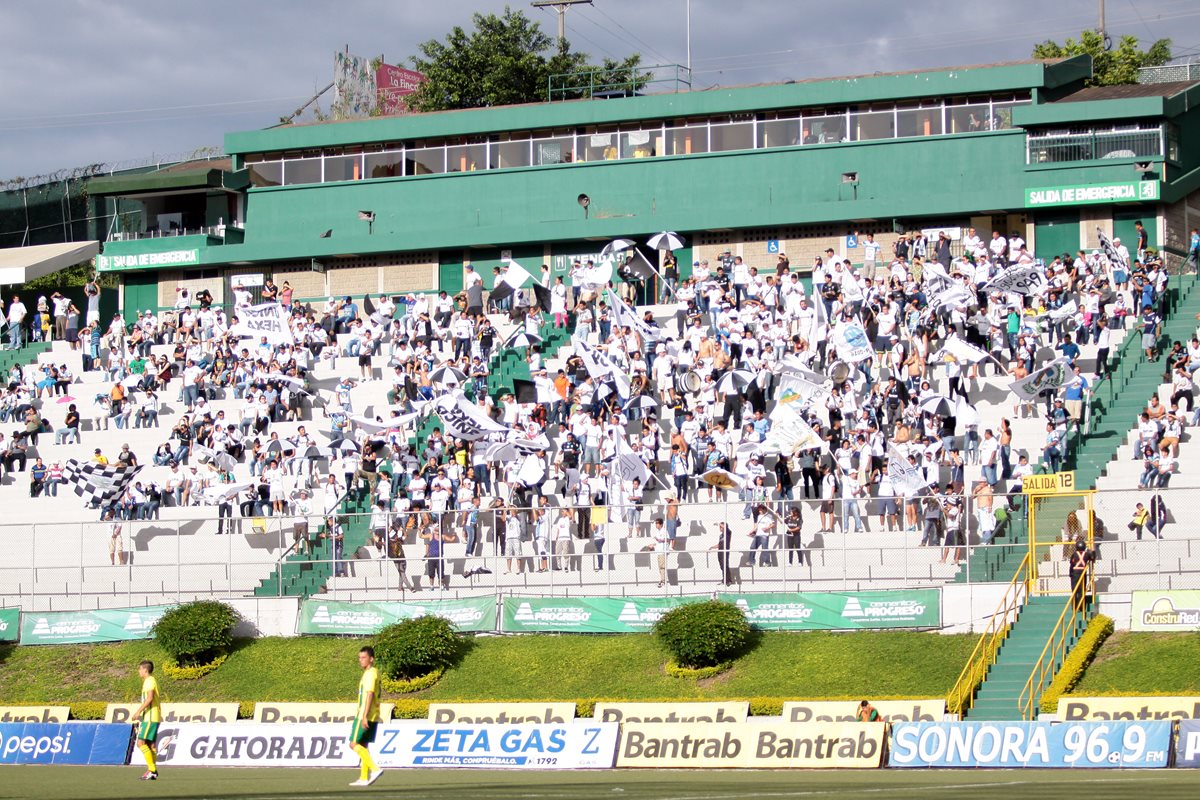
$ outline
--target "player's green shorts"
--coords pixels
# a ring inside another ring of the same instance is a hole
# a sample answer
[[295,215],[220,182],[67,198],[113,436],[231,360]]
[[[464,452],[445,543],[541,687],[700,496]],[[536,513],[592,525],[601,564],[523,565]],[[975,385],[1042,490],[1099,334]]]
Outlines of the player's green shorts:
[[364,722],[356,718],[353,724],[350,739],[354,744],[365,745],[372,743],[375,741],[378,722]]
[[152,742],[156,741],[158,734],[159,722],[140,721],[136,738],[143,741]]

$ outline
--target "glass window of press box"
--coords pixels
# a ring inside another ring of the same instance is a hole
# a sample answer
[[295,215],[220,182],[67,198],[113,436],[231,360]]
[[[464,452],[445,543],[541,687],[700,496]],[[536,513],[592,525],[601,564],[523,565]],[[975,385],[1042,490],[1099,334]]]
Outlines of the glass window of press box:
[[[633,159],[964,134],[1012,129],[1012,107],[1030,102],[1028,94],[945,98],[831,108],[810,108],[698,118],[627,122],[567,129],[508,132],[476,137],[387,142],[351,147],[280,153],[251,154],[244,157],[254,186],[262,187],[403,177]],[[1105,135],[1090,131],[1087,145],[1068,138],[1040,160],[1073,160],[1076,152],[1097,152],[1109,144],[1108,152],[1127,150],[1146,156],[1147,143],[1136,138],[1104,140]],[[1157,155],[1166,144],[1165,134],[1159,140]],[[1063,136],[1077,137],[1077,131]]]

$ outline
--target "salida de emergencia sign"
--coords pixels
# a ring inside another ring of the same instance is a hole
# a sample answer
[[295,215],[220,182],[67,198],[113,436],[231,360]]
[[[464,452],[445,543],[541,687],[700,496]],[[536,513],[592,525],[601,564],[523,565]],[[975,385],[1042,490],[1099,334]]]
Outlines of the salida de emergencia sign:
[[1025,207],[1039,207],[1124,202],[1155,201],[1160,198],[1160,184],[1156,181],[1132,181],[1126,182],[1090,185],[1070,185],[1040,188],[1027,188],[1025,195]]

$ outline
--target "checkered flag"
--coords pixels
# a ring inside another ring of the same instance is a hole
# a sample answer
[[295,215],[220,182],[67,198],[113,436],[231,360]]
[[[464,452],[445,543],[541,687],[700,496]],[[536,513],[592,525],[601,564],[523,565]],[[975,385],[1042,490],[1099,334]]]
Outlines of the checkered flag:
[[77,460],[71,459],[66,462],[63,469],[64,480],[89,507],[102,507],[113,504],[132,482],[140,470],[140,466],[131,468],[119,465],[80,464]]
[[1111,263],[1115,266],[1124,269],[1128,269],[1129,265],[1126,259],[1122,257],[1120,253],[1112,242],[1106,235],[1101,228],[1097,227],[1098,238],[1102,248]]

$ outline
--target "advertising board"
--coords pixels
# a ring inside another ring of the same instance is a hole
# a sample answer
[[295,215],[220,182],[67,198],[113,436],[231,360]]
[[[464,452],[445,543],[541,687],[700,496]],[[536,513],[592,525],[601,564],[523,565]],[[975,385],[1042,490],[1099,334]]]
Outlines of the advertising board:
[[498,724],[474,725],[393,724],[382,727],[371,750],[380,767],[438,767],[568,769],[610,768],[613,764],[619,725],[615,724],[574,722],[557,725],[504,725]]
[[[354,720],[358,704],[351,702],[336,703],[294,702],[257,702],[252,720],[257,723],[276,724],[303,723],[348,723]],[[394,703],[384,702],[380,704],[380,719],[384,722],[391,720]]]
[[655,723],[722,723],[745,722],[749,714],[749,701],[723,701],[717,702],[644,703],[640,702],[597,702],[594,707],[593,718],[598,722],[632,723],[636,722]]
[[1099,720],[1128,721],[1200,719],[1200,697],[1194,696],[1092,697],[1067,696],[1059,699],[1056,711],[1059,721],[1094,721]]
[[746,722],[718,726],[680,723],[622,723],[615,766],[630,768],[874,768],[880,767],[885,741],[885,723],[790,723]]
[[91,722],[71,722],[67,723],[26,723],[22,724],[0,723],[0,764],[61,764],[84,765],[124,765],[127,761],[133,730],[131,726]]
[[1087,722],[1065,723],[1033,722],[969,722],[899,723],[893,726],[888,765],[892,767],[929,767],[946,768],[969,767],[1031,768],[1159,768],[1167,766],[1171,739],[1171,722]]
[[[161,703],[162,723],[196,722],[222,722],[231,723],[237,721],[239,704],[235,702],[227,703],[168,703]],[[129,724],[134,724],[133,714],[140,704],[136,703],[119,704],[111,703],[106,707],[105,722]]]
[[[788,701],[783,704],[782,719],[788,722],[855,722],[860,700],[841,701]],[[872,700],[871,704],[887,722],[942,721],[946,711],[944,698],[909,700]]]
[[575,716],[575,704],[570,702],[514,702],[510,703],[430,703],[427,720],[434,723],[463,725],[478,724],[520,724],[524,723],[559,724],[572,721]]

